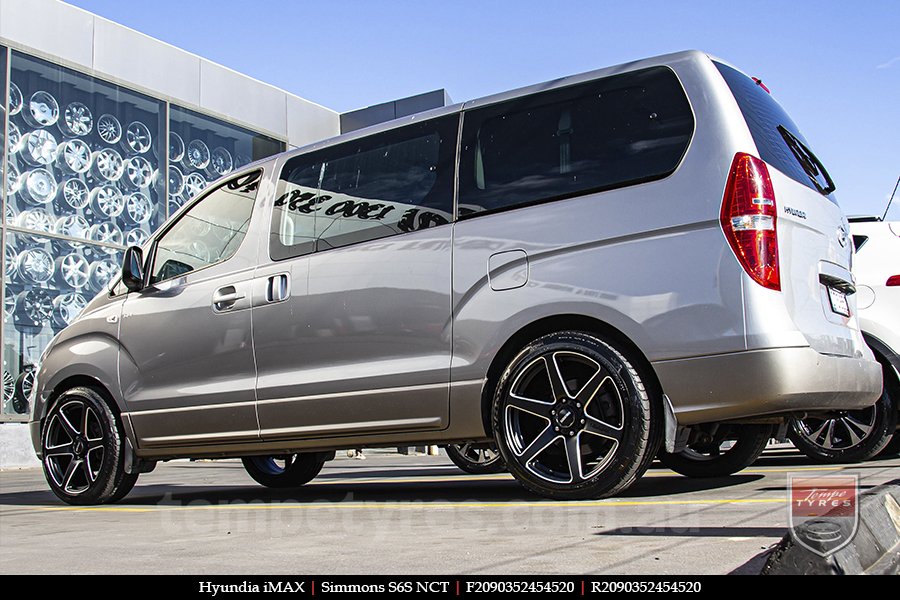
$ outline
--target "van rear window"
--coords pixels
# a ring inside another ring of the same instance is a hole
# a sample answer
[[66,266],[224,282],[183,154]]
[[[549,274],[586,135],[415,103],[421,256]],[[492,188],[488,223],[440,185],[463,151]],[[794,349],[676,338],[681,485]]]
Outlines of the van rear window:
[[485,107],[468,110],[465,114],[461,148],[458,214],[460,218],[610,189],[663,178],[674,171],[687,149],[694,129],[693,113],[680,83],[670,68],[654,67],[555,90],[533,94]]
[[733,94],[748,126],[762,160],[796,181],[822,194],[836,204],[832,193],[835,187],[825,168],[812,151],[796,125],[776,100],[750,77],[731,67],[713,61]]

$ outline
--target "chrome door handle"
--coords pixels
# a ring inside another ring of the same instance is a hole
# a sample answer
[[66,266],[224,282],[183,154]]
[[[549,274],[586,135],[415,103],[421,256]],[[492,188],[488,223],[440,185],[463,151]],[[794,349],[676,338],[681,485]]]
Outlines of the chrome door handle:
[[234,286],[227,286],[218,290],[213,295],[212,302],[214,310],[221,311],[232,308],[236,302],[245,298],[245,295],[237,292]]

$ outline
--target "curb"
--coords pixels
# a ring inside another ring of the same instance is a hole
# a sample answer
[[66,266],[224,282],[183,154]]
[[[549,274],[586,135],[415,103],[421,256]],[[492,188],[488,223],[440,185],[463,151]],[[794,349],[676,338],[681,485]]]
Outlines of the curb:
[[790,531],[772,552],[762,570],[763,575],[892,574],[900,574],[900,478],[862,493],[858,499],[859,521],[857,533],[849,544],[827,557],[821,557],[795,542]]

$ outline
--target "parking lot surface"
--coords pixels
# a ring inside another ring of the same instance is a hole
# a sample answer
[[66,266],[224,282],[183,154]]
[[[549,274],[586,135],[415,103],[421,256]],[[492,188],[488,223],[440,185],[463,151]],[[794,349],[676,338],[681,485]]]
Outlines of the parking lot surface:
[[444,456],[404,456],[384,451],[366,451],[367,460],[351,460],[339,454],[310,485],[291,491],[268,490],[253,483],[238,461],[170,462],[141,477],[134,491],[120,504],[81,508],[64,506],[49,492],[39,469],[0,471],[0,573],[10,573],[387,574],[552,574],[715,574],[759,571],[761,553],[785,535],[788,525],[786,491],[788,474],[823,475],[836,472],[858,474],[861,491],[900,477],[900,458],[840,466],[816,465],[790,448],[771,449],[753,466],[729,478],[689,479],[655,465],[635,486],[613,499],[561,503],[536,497],[518,486],[508,474],[477,476],[462,473]]

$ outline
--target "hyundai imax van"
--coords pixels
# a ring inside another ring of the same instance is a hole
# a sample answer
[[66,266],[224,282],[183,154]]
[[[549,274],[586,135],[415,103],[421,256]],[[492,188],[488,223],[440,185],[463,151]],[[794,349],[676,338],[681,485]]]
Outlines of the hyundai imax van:
[[48,346],[35,381],[32,435],[50,486],[61,499],[75,505],[119,500],[157,461],[188,457],[241,457],[250,475],[265,486],[298,486],[312,479],[338,448],[494,441],[507,467],[525,487],[547,497],[570,499],[616,495],[640,477],[661,446],[678,453],[719,426],[753,426],[835,409],[871,406],[881,393],[881,369],[864,343],[857,324],[847,223],[833,196],[834,184],[794,123],[760,83],[701,52],[684,52],[603,69],[396,120],[283,154],[231,173],[179,210],[143,247],[127,249],[121,277]]

